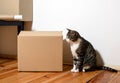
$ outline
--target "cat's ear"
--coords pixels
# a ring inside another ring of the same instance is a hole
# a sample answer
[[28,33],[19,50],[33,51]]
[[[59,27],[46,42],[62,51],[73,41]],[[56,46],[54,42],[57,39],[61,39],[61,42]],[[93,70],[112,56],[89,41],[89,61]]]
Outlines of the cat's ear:
[[72,31],[71,30],[67,28],[68,31]]

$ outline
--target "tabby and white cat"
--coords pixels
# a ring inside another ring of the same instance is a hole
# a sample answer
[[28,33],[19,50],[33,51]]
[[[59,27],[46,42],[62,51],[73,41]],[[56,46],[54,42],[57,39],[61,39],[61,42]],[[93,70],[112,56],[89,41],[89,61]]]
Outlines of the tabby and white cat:
[[94,48],[91,43],[82,37],[80,35],[77,31],[73,30],[67,29],[68,31],[66,39],[66,41],[70,43],[70,46],[73,57],[73,69],[71,69],[71,72],[76,72],[83,71],[83,72],[96,70],[97,69],[106,70],[114,72],[116,72],[118,71],[109,67],[103,66],[97,66],[96,52]]

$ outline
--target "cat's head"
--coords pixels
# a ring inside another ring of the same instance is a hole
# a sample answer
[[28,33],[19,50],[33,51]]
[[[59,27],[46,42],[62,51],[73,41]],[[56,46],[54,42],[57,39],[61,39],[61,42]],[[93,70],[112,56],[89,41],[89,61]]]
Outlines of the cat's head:
[[68,29],[67,28],[68,32],[66,38],[67,42],[72,42],[70,41],[75,42],[80,38],[80,37],[79,33],[77,31]]

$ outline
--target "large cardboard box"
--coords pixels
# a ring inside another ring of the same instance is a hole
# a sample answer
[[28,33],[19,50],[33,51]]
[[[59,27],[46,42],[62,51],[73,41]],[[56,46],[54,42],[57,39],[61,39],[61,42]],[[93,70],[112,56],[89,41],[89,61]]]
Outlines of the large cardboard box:
[[63,43],[62,32],[58,31],[24,31],[20,32],[20,33],[18,37],[18,71],[62,71],[63,59],[62,61],[63,55]]

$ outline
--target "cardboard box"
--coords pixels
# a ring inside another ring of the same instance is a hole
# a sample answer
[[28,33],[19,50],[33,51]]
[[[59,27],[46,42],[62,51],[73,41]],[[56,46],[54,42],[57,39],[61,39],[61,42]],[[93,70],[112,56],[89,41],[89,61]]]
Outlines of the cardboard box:
[[62,57],[63,59],[63,43],[62,32],[58,31],[24,31],[20,32],[20,33],[18,37],[18,71],[62,71],[63,67],[62,69],[63,62]]
[[22,21],[32,21],[33,19],[33,0],[0,0],[0,9],[1,13],[0,11],[0,16],[6,15],[10,16],[8,15],[12,16],[17,15],[22,15],[23,17]]

